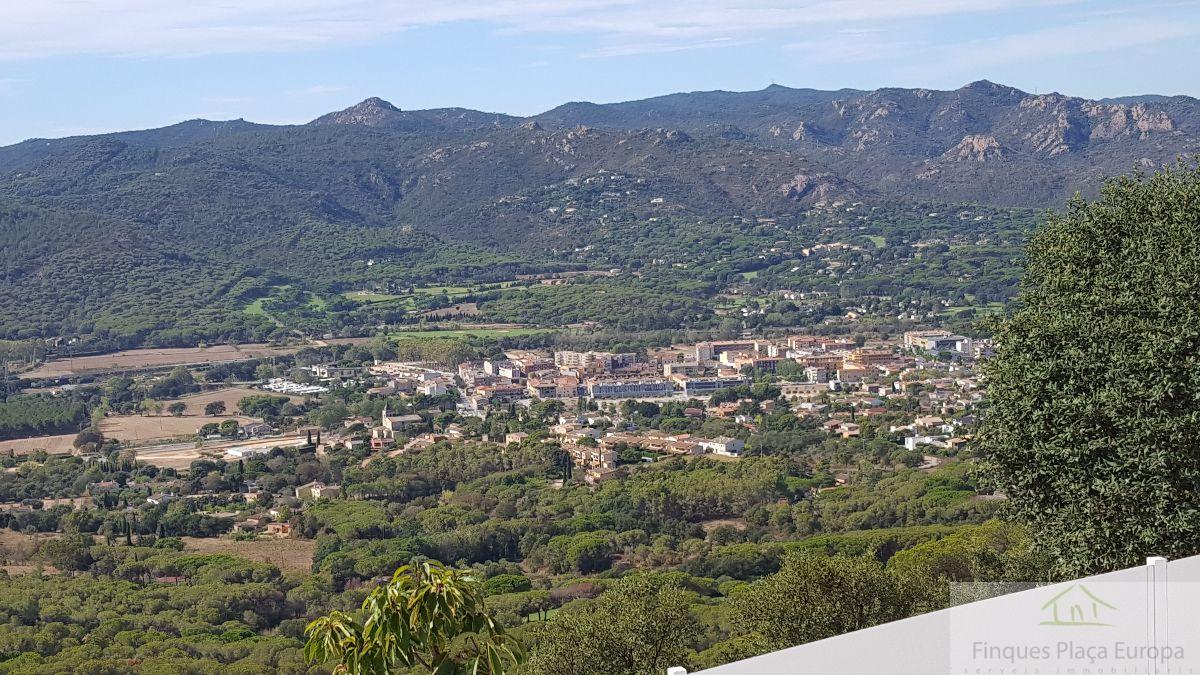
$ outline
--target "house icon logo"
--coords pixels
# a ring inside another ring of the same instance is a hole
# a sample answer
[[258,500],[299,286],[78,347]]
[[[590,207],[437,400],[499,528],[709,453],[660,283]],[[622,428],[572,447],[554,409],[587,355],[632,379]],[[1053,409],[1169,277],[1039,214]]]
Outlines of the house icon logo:
[[1075,584],[1050,598],[1040,609],[1049,617],[1039,625],[1066,626],[1111,626],[1104,619],[1118,611],[1117,608],[1101,599],[1082,584]]

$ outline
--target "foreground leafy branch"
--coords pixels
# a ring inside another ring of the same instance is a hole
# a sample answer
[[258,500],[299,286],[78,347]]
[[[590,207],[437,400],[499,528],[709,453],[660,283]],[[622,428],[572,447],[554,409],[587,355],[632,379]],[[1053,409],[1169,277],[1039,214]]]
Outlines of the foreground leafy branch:
[[513,672],[526,659],[522,645],[500,627],[486,610],[481,585],[466,571],[450,569],[434,560],[398,568],[389,582],[373,590],[363,602],[359,618],[347,613],[335,611],[310,623],[306,630],[308,638],[304,653],[310,663],[338,662],[335,672],[356,675],[383,675],[403,668],[442,675],[469,673],[473,675],[496,675]]

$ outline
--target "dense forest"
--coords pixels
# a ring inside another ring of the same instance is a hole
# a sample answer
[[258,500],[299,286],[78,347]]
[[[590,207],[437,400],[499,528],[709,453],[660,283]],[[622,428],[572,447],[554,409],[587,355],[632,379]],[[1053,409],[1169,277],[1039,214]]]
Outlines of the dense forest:
[[71,433],[79,430],[80,425],[87,419],[87,409],[83,403],[66,398],[37,396],[33,397],[14,397],[0,402],[0,440],[33,436]]

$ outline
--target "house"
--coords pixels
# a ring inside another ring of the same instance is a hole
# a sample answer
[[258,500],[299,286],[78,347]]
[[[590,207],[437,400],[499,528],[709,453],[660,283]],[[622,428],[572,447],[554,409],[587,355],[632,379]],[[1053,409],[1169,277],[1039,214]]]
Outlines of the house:
[[343,367],[332,365],[315,365],[310,367],[310,371],[318,378],[323,379],[336,379],[338,380],[356,378],[364,372],[363,367]]
[[514,432],[512,433],[507,433],[505,437],[505,444],[520,443],[524,441],[529,435],[528,433],[520,432]]
[[164,505],[170,502],[178,499],[178,496],[172,493],[156,493],[150,495],[146,500],[148,504],[157,505]]
[[745,442],[740,439],[729,437],[717,437],[717,438],[698,441],[698,444],[705,449],[716,454],[735,457],[740,455],[745,447]]
[[272,426],[265,422],[254,422],[242,425],[239,429],[239,435],[245,438],[254,438],[266,436],[273,434],[274,430]]
[[287,537],[291,535],[291,525],[288,523],[273,522],[268,524],[266,527],[266,534],[278,537]]
[[253,446],[246,446],[232,447],[227,449],[225,454],[232,459],[241,459],[261,455],[269,455],[273,448],[261,445],[255,445]]
[[437,380],[433,380],[420,383],[417,388],[421,394],[431,397],[441,396],[447,393],[449,389],[445,381]]
[[327,485],[322,482],[316,481],[295,488],[295,494],[298,499],[333,499],[340,495],[341,488],[337,485]]
[[100,494],[106,494],[120,491],[120,486],[114,481],[110,480],[87,484],[87,491],[89,495],[94,496]]
[[424,424],[424,419],[420,416],[415,414],[401,415],[390,415],[386,405],[381,414],[381,426],[372,429],[371,448],[380,449],[391,445],[397,437],[414,425]]
[[805,382],[803,383],[781,383],[780,388],[781,396],[788,400],[804,400],[816,398],[831,391],[829,384],[820,382]]
[[527,384],[527,391],[530,396],[542,399],[572,399],[580,396],[580,383],[578,377],[567,375],[540,377],[530,377]]
[[590,485],[595,485],[606,481],[612,479],[621,477],[627,474],[625,467],[618,467],[614,468],[599,468],[589,469],[584,476],[584,481]]
[[232,530],[235,533],[241,533],[245,534],[250,533],[256,533],[260,528],[262,524],[262,520],[258,518],[248,518],[245,520],[234,523]]

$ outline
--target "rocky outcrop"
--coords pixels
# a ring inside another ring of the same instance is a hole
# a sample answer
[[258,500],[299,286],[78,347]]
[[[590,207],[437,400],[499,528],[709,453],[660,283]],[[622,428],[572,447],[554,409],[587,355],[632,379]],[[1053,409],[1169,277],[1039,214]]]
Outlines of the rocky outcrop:
[[1087,111],[1090,117],[1095,120],[1090,136],[1092,140],[1108,140],[1136,135],[1142,140],[1156,132],[1169,132],[1174,130],[1174,123],[1164,110],[1150,108],[1141,103],[1130,106],[1115,104],[1111,105],[1095,104],[1088,107]]
[[1142,104],[1136,104],[1130,107],[1130,113],[1136,128],[1141,132],[1143,137],[1152,132],[1169,132],[1175,129],[1174,123],[1164,110],[1153,110]]
[[311,124],[318,125],[330,125],[334,124],[343,125],[382,126],[389,124],[398,116],[402,114],[401,110],[389,102],[377,97],[371,97],[355,105],[340,111],[327,114],[314,120]]
[[673,145],[691,142],[693,139],[690,135],[680,130],[674,129],[656,129],[654,133],[654,142],[657,144],[664,144]]
[[1000,144],[993,135],[972,134],[964,137],[959,144],[945,152],[942,156],[945,159],[960,161],[972,161],[983,162],[1002,158],[1004,154]]
[[841,197],[847,195],[847,186],[842,180],[832,173],[816,173],[812,174],[797,174],[790,180],[779,187],[778,192],[789,200],[798,201],[819,201],[837,197]]

